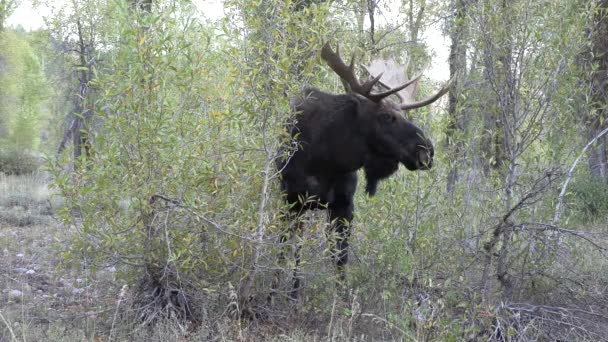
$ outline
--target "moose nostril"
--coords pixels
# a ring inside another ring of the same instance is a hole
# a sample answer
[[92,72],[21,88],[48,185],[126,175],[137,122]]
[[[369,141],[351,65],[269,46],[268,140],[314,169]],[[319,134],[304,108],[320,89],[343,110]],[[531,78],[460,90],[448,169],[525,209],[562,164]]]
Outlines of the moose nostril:
[[427,170],[431,168],[433,163],[433,150],[431,149],[423,148],[418,151],[418,161],[421,166],[422,166],[421,169]]

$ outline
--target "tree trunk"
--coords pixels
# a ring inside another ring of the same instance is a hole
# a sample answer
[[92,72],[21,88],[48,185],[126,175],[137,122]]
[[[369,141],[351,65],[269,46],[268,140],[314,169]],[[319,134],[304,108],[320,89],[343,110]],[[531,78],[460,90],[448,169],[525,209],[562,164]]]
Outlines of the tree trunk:
[[[492,22],[486,22],[483,53],[484,65],[484,79],[485,87],[489,90],[485,104],[481,106],[484,114],[484,133],[481,139],[481,148],[484,160],[484,171],[487,176],[492,168],[497,170],[501,176],[505,177],[505,168],[512,153],[509,152],[510,148],[515,148],[514,143],[509,135],[509,123],[515,117],[514,89],[514,82],[512,70],[512,25],[510,15],[512,5],[510,1],[502,0],[496,9],[488,9],[493,12],[499,17]],[[489,7],[497,5],[492,1],[488,1],[483,5]]]
[[461,89],[461,77],[465,74],[466,64],[466,44],[464,40],[466,26],[465,22],[466,14],[466,5],[465,0],[453,0],[452,4],[454,15],[451,32],[451,43],[449,60],[450,76],[453,82],[448,94],[448,108],[449,122],[446,133],[447,137],[447,147],[453,157],[450,162],[447,179],[447,191],[452,192],[455,184],[459,179],[458,171],[459,157],[463,150],[462,141],[458,137],[458,133],[463,131],[463,120],[458,101],[458,95]]
[[[488,174],[492,168],[496,170],[497,175],[504,181],[504,203],[506,212],[511,212],[513,207],[514,189],[517,179],[517,171],[518,143],[516,139],[517,123],[517,105],[515,77],[513,70],[518,65],[513,56],[514,31],[513,24],[515,12],[514,8],[517,4],[510,0],[501,0],[499,4],[493,1],[485,1],[484,9],[488,16],[483,18],[482,28],[483,34],[484,83],[489,90],[484,111],[484,134],[481,141],[481,147],[485,156],[485,170]],[[512,290],[512,285],[509,274],[510,252],[512,230],[508,221],[499,224],[494,231],[492,242],[486,245],[486,252],[488,256],[486,263],[486,268],[491,269],[502,288],[504,296],[509,297]],[[488,287],[489,273],[484,272],[484,282]]]
[[[591,100],[590,109],[586,119],[589,129],[587,133],[589,139],[594,137],[605,128],[608,127],[607,121],[608,117],[607,109],[608,105],[608,10],[608,0],[598,0],[591,34],[592,50],[590,80],[590,98]],[[593,175],[599,177],[606,182],[608,182],[608,148],[606,138],[602,138],[592,149],[589,154],[588,160],[590,171]]]
[[406,11],[408,19],[409,39],[412,44],[413,49],[409,50],[411,64],[409,65],[412,69],[408,71],[417,70],[424,65],[425,53],[420,50],[424,48],[424,44],[419,41],[422,29],[423,21],[426,11],[426,0],[420,0],[416,1],[412,0],[408,0],[406,5]]
[[73,96],[73,106],[70,123],[66,128],[63,138],[58,147],[58,153],[62,152],[71,136],[74,146],[73,156],[74,158],[74,168],[76,169],[80,166],[77,161],[81,156],[84,148],[86,158],[89,159],[91,151],[91,146],[89,138],[89,131],[93,115],[93,104],[92,93],[90,83],[93,77],[93,51],[90,41],[85,38],[80,18],[77,18],[76,23],[78,38],[78,45],[76,49],[79,63],[78,80],[77,90]]

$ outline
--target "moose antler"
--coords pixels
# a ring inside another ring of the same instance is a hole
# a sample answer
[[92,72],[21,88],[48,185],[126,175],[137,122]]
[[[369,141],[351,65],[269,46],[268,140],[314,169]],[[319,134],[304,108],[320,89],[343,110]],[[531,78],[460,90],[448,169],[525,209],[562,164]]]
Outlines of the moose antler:
[[[389,76],[389,79],[392,79],[392,85],[385,81],[384,82],[382,78],[376,83],[385,89],[390,90],[395,83],[404,83],[405,87],[394,94],[398,97],[400,105],[408,102],[409,95],[404,94],[404,89],[417,82],[422,76],[422,73],[413,78],[408,80],[406,75],[404,71],[406,68],[399,65],[395,65],[393,66],[395,70],[391,69],[377,70],[375,72],[369,69],[372,68],[377,69],[377,67],[374,67],[374,62],[380,61],[384,63],[384,60],[374,60],[369,67],[365,65],[361,65],[369,75],[373,77],[374,73],[382,74],[382,76]],[[399,80],[395,78],[395,73],[399,73],[402,72],[404,74],[400,74]],[[415,90],[410,89],[410,92]],[[384,66],[387,68],[389,66]]]
[[334,53],[328,41],[323,47],[321,51],[321,56],[335,73],[339,76],[352,92],[359,94],[375,102],[379,102],[383,99],[405,88],[411,84],[410,82],[396,88],[393,88],[381,93],[371,94],[371,91],[374,85],[379,81],[383,74],[381,74],[372,79],[361,84],[355,75],[354,70],[354,53],[349,66],[345,64],[339,54],[339,45]]
[[448,92],[451,85],[454,79],[450,79],[438,92],[422,100],[411,103],[401,104],[400,108],[403,110],[410,110],[426,106],[436,101]]
[[[384,82],[381,78],[377,83],[388,89],[391,89],[391,85],[399,84],[404,82],[409,85],[417,81],[421,78],[422,74],[420,74],[411,80],[407,80],[407,76],[405,73],[405,68],[395,63],[391,60],[380,60],[373,60],[371,67],[375,65],[374,72],[367,67],[363,66],[372,77],[376,74],[386,75],[390,76],[387,80],[392,80],[392,83]],[[453,80],[451,79],[436,93],[420,101],[414,101],[414,93],[410,94],[404,93],[405,90],[397,92],[395,95],[399,97],[400,103],[400,108],[403,110],[409,110],[426,106],[436,101],[448,91],[451,85]],[[391,67],[390,63],[394,63]],[[374,62],[380,62],[375,64]]]
[[[379,102],[383,99],[393,94],[398,95],[402,103],[399,107],[404,110],[410,110],[426,106],[436,101],[448,91],[451,85],[452,79],[436,93],[422,100],[410,103],[403,103],[403,98],[398,92],[416,82],[422,76],[420,75],[395,88],[391,88],[387,85],[380,81],[383,73],[361,84],[355,75],[354,70],[354,53],[349,66],[346,65],[341,58],[339,52],[339,45],[337,45],[336,52],[332,50],[329,41],[322,46],[321,57],[340,78],[348,89],[346,89],[361,95],[375,102]],[[387,91],[375,94],[371,94],[372,87],[378,83],[388,89]]]

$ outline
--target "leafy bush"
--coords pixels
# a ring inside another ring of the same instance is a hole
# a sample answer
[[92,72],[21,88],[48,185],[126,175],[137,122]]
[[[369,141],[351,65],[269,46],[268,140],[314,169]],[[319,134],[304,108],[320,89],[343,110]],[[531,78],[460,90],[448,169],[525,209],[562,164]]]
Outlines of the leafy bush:
[[584,215],[584,218],[596,218],[608,215],[608,185],[599,178],[589,174],[581,174],[574,178],[570,187],[571,190],[569,196],[568,201],[571,207],[574,211]]
[[7,148],[5,149],[0,149],[0,172],[7,174],[17,175],[24,174],[30,174],[34,172],[38,169],[39,165],[37,158],[27,151],[13,148]]

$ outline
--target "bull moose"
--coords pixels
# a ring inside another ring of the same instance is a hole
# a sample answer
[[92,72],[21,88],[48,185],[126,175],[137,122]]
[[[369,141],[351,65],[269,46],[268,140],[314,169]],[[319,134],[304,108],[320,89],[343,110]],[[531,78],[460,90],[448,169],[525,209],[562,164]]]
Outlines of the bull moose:
[[[335,53],[328,42],[321,49],[321,57],[340,78],[347,90],[347,94],[339,95],[326,93],[316,89],[306,89],[300,97],[291,102],[296,112],[294,123],[287,128],[291,136],[291,146],[297,146],[284,153],[285,157],[276,163],[281,175],[281,189],[289,206],[289,219],[299,224],[298,217],[308,209],[328,209],[331,224],[328,233],[333,236],[331,253],[337,266],[339,283],[343,285],[345,278],[344,270],[348,257],[348,241],[354,208],[353,199],[357,184],[357,170],[363,168],[366,180],[366,191],[371,197],[376,193],[378,182],[396,172],[400,162],[409,170],[427,170],[432,167],[434,152],[433,145],[421,130],[404,117],[403,111],[419,108],[433,103],[447,92],[449,85],[445,86],[435,94],[421,101],[398,104],[389,100],[389,96],[411,85],[416,79],[394,88],[378,93],[372,93],[372,87],[384,84],[380,80],[382,74],[363,83],[358,80],[354,72],[354,56],[348,67],[341,58],[338,47]],[[296,247],[293,287],[290,293],[291,299],[297,299],[300,280],[297,273],[300,260],[300,249]],[[288,234],[293,234],[297,230],[292,224]],[[282,244],[288,238],[287,234],[281,237]],[[275,283],[272,291],[276,291]]]

